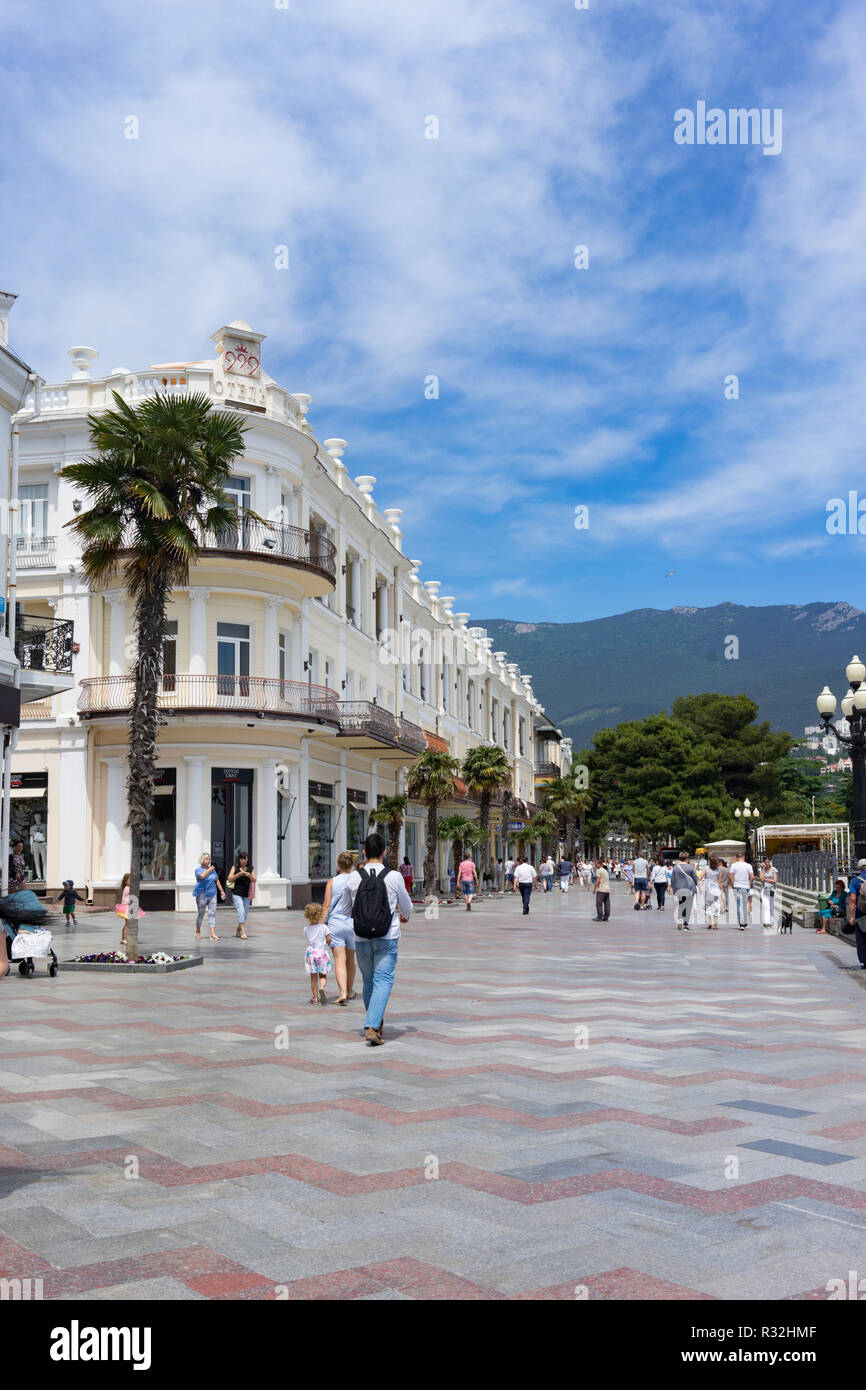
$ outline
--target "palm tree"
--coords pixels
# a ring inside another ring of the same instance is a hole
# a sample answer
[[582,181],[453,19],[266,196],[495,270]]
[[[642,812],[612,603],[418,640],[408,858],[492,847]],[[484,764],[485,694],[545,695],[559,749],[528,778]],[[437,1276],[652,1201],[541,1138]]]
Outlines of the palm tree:
[[390,869],[397,869],[399,864],[399,849],[400,837],[406,810],[407,798],[400,795],[381,799],[374,814],[375,822],[381,833],[388,836],[388,859]]
[[426,853],[424,863],[424,894],[432,894],[435,888],[438,809],[441,802],[451,799],[456,793],[455,780],[459,772],[459,762],[449,754],[431,749],[420,755],[408,771],[406,788],[408,797],[426,804],[428,809],[427,818]]
[[591,793],[583,787],[578,785],[576,774],[572,772],[563,778],[557,778],[546,787],[544,795],[544,809],[556,817],[565,828],[566,846],[566,857],[573,862],[575,853],[575,843],[579,822],[581,855],[584,855],[585,821],[586,813],[594,802]]
[[465,851],[472,844],[476,843],[480,837],[480,829],[479,822],[472,821],[460,813],[456,813],[438,821],[437,836],[440,841],[451,840],[455,872],[464,858]]
[[506,753],[496,745],[482,744],[471,749],[464,757],[461,774],[470,794],[480,800],[479,820],[481,851],[480,877],[482,881],[489,862],[489,826],[490,808],[493,795],[501,789],[511,789],[513,774],[511,764]]
[[529,822],[527,828],[527,834],[531,841],[542,840],[542,854],[549,853],[550,843],[559,834],[559,822],[557,816],[545,808],[536,812]]
[[67,466],[60,476],[79,485],[94,505],[67,523],[81,542],[83,570],[92,587],[106,583],[121,570],[125,589],[134,602],[135,656],[133,666],[133,693],[129,718],[128,818],[131,840],[127,954],[134,959],[138,952],[138,911],[142,842],[152,812],[157,736],[157,701],[170,590],[186,585],[205,533],[226,542],[236,530],[237,510],[224,485],[235,460],[244,453],[244,426],[229,412],[212,410],[208,396],[157,394],[133,408],[115,391],[115,409],[87,417],[95,456]]

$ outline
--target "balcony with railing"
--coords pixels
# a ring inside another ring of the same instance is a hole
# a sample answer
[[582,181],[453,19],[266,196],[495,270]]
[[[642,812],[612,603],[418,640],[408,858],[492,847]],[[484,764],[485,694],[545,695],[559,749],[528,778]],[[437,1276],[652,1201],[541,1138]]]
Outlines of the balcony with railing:
[[21,699],[23,703],[37,701],[69,689],[73,684],[73,660],[76,648],[74,641],[74,623],[70,620],[55,620],[23,613],[19,610],[16,615],[14,650],[20,666]]
[[[315,721],[338,726],[340,721],[338,696],[335,692],[324,686],[269,677],[198,674],[166,674],[161,677],[157,702],[159,710],[167,714],[199,713],[212,711]],[[133,692],[133,678],[129,676],[108,676],[82,680],[78,709],[82,718],[123,715],[130,710]]]
[[34,569],[54,569],[56,562],[56,538],[52,536],[21,535],[16,538],[16,565],[19,570]]
[[358,746],[364,748],[369,747],[368,740],[375,745],[386,745],[402,752],[421,753],[426,747],[426,740],[422,730],[411,722],[395,715],[389,710],[373,701],[341,701],[339,706],[340,714],[340,737],[352,738],[358,741]]
[[553,762],[547,761],[536,761],[534,765],[534,774],[536,778],[557,778],[561,776],[562,770],[560,766]]

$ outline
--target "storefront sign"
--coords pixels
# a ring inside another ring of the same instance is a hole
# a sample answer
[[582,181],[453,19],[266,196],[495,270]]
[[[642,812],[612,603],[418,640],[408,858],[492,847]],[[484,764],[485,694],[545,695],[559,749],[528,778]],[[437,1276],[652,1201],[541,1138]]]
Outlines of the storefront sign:
[[523,821],[508,821],[508,828],[509,832],[516,832],[525,830],[527,824]]

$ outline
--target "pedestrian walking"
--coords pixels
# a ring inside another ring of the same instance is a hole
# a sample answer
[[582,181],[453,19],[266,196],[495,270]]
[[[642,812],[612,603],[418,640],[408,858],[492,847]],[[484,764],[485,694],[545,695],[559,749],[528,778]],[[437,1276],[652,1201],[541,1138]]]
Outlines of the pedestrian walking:
[[503,891],[504,869],[503,860],[500,858],[495,861],[493,868],[494,890],[498,895]]
[[385,1012],[394,982],[402,923],[407,923],[412,913],[412,906],[401,873],[386,870],[382,862],[385,850],[385,839],[375,831],[365,839],[365,866],[351,872],[343,892],[342,907],[344,914],[352,918],[356,944],[356,959],[363,978],[363,997],[366,1010],[364,1035],[370,1046],[382,1045]]
[[667,870],[660,856],[651,871],[651,882],[656,895],[657,903],[657,910],[663,910],[668,884]]
[[709,859],[704,880],[704,891],[707,921],[707,929],[718,930],[718,920],[721,903],[721,896],[719,885],[720,866],[717,858],[711,854]]
[[505,890],[515,892],[515,862],[513,858],[507,858],[504,866],[505,874]]
[[775,895],[778,878],[778,872],[769,858],[765,857],[762,862],[761,869],[761,895],[762,923],[765,928],[775,926]]
[[515,880],[521,894],[523,905],[523,915],[528,915],[532,889],[537,876],[536,870],[527,859],[523,859],[515,866]]
[[466,911],[471,913],[471,903],[478,890],[478,876],[477,869],[471,856],[467,854],[460,864],[457,873],[457,879],[466,904]]
[[219,879],[216,868],[212,865],[210,855],[205,852],[200,858],[200,865],[195,871],[196,883],[192,890],[197,902],[197,913],[195,937],[200,939],[202,923],[207,912],[211,940],[220,940],[215,931],[216,917],[217,893],[224,901],[225,892]]
[[331,941],[331,937],[323,921],[323,904],[309,903],[304,907],[306,948],[305,955],[305,970],[310,979],[311,993],[310,1004],[327,1005],[326,980],[332,966],[332,960],[328,950]]
[[561,892],[568,894],[570,885],[573,866],[571,862],[566,857],[560,860],[558,868],[560,888]]
[[848,885],[847,914],[849,926],[853,926],[858,959],[861,969],[866,969],[866,858],[858,860],[856,875],[852,877]]
[[227,875],[227,885],[235,908],[237,920],[236,937],[244,940],[248,939],[245,929],[245,924],[251,903],[255,895],[256,887],[256,876],[254,868],[249,862],[249,854],[245,851],[238,851],[235,862]]
[[552,857],[548,855],[547,859],[543,863],[541,867],[541,875],[543,882],[545,892],[551,892],[552,890],[555,867]]
[[648,862],[643,855],[639,855],[633,859],[632,865],[635,900],[634,905],[634,910],[641,910],[647,905],[649,869]]
[[596,891],[595,895],[596,909],[596,917],[592,920],[599,921],[608,921],[610,917],[610,883],[609,872],[605,865],[596,861],[597,872],[596,877]]
[[720,858],[718,862],[719,866],[719,873],[718,884],[720,895],[720,906],[724,910],[727,920],[728,906],[729,868],[726,859]]
[[754,873],[751,865],[745,860],[745,853],[740,853],[730,871],[729,877],[730,885],[733,889],[736,901],[738,929],[742,931],[746,931],[749,921],[749,901],[750,893],[754,880]]
[[63,913],[67,927],[71,919],[73,927],[78,925],[75,913],[75,902],[85,902],[85,898],[78,895],[75,889],[73,879],[63,880],[63,887],[55,901],[63,901]]
[[[338,873],[326,883],[323,905],[323,915],[330,937],[330,943],[339,995],[337,1004],[344,1007],[357,996],[354,990],[355,973],[356,943],[351,916],[346,914],[343,907],[344,892],[355,864],[354,857],[349,851],[342,851],[337,858]],[[407,878],[403,874],[404,884]]]
[[[399,870],[403,878],[407,893],[411,897],[413,883],[414,881],[414,868],[407,855],[399,866]],[[339,866],[339,856],[338,858],[338,868]]]
[[690,918],[698,883],[696,871],[691,865],[688,851],[680,851],[678,862],[673,867],[671,879],[671,888],[677,900],[677,930],[690,930]]

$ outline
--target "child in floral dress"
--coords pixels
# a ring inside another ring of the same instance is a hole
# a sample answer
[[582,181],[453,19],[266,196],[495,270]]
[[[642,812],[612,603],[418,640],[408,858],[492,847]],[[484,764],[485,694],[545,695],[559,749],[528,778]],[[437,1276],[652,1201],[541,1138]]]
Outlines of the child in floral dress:
[[311,993],[310,1004],[324,1004],[328,1003],[325,987],[326,978],[332,967],[332,959],[327,948],[331,942],[331,935],[327,932],[323,919],[323,905],[318,903],[310,903],[305,906],[304,913],[306,919],[305,934],[307,945],[305,956],[305,970],[310,977]]

